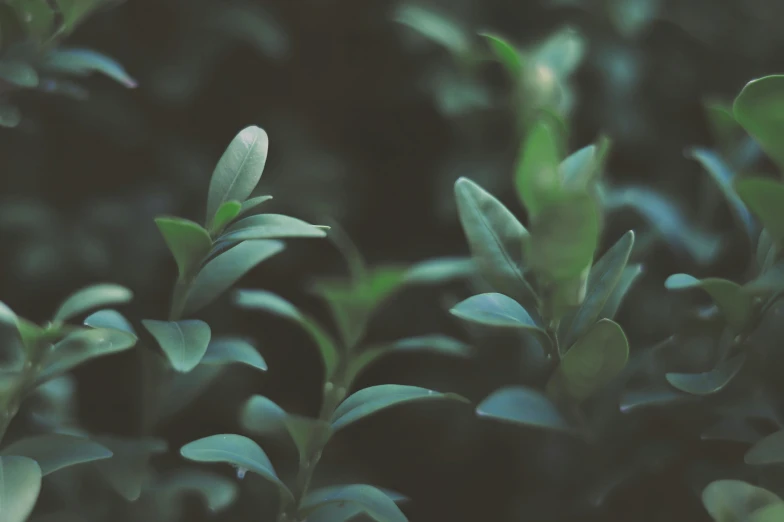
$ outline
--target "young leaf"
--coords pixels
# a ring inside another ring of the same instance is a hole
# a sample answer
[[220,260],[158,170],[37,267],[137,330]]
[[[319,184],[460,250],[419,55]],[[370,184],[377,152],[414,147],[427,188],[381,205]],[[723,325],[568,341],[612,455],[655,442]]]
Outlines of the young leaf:
[[784,430],[781,430],[765,437],[757,442],[747,452],[744,457],[744,461],[748,464],[753,465],[763,465],[784,463]]
[[598,317],[600,319],[606,318],[610,319],[614,318],[624,298],[631,288],[634,283],[644,272],[644,268],[642,264],[638,263],[625,267],[620,279],[615,288],[607,300]]
[[535,428],[569,432],[571,428],[556,406],[544,395],[538,391],[531,388],[520,386],[513,386],[499,389],[483,400],[476,408],[476,413],[481,417],[487,417],[495,420],[528,426]]
[[236,200],[231,200],[223,203],[219,208],[213,220],[212,226],[210,231],[210,235],[215,236],[221,232],[231,221],[238,217],[242,209],[242,203]]
[[546,121],[540,120],[533,125],[525,138],[515,175],[516,188],[520,199],[533,220],[560,195],[562,188],[558,168],[561,161],[554,131]]
[[303,498],[299,512],[301,518],[310,520],[310,514],[322,507],[347,504],[359,507],[362,512],[366,513],[374,520],[378,522],[407,522],[407,518],[393,500],[382,491],[372,486],[363,484],[349,484],[320,488],[310,492]]
[[388,384],[369,387],[358,391],[350,396],[337,407],[332,418],[332,430],[336,431],[345,427],[354,422],[381,410],[399,404],[422,400],[445,399],[470,402],[465,398],[453,393],[442,393],[414,386],[396,385]]
[[303,314],[288,301],[270,292],[259,290],[240,290],[235,293],[235,303],[243,308],[263,310],[294,321],[303,327],[317,344],[325,367],[326,378],[330,379],[336,368],[339,356],[335,341],[315,321]]
[[188,443],[181,448],[180,453],[184,458],[194,461],[212,463],[226,463],[256,473],[277,486],[284,497],[292,498],[291,493],[285,485],[278,477],[266,454],[258,444],[246,437],[234,434],[221,434],[207,437]]
[[675,274],[668,277],[664,284],[666,288],[672,290],[682,290],[700,288],[707,292],[715,302],[730,326],[737,330],[744,328],[754,311],[752,297],[745,293],[739,285],[731,281],[718,278],[708,278],[699,280],[687,274]]
[[781,144],[784,140],[784,75],[772,75],[750,81],[742,90],[735,100],[733,106],[733,112],[737,121],[741,124],[750,135],[755,138],[765,152],[780,166],[784,166],[784,149]]
[[628,360],[629,346],[622,328],[616,323],[608,319],[602,319],[596,323],[567,350],[555,372],[551,377],[547,387],[548,392],[559,398],[562,393],[579,402],[584,400],[613,380],[624,368]]
[[696,395],[707,395],[715,393],[722,390],[735,377],[742,367],[746,358],[745,354],[741,353],[720,363],[712,370],[708,372],[696,374],[680,373],[666,373],[666,380],[674,387],[682,391]]
[[525,228],[503,204],[475,183],[466,178],[459,178],[455,184],[454,190],[461,224],[468,242],[471,253],[480,273],[496,291],[501,291],[512,296],[525,305],[534,308],[537,302],[537,297],[524,277],[523,256],[524,244],[529,238],[528,232]]
[[619,283],[633,247],[635,237],[633,231],[627,231],[605,254],[591,269],[587,282],[587,290],[582,305],[575,311],[566,315],[560,322],[558,330],[559,341],[568,348],[593,325],[600,315],[603,308]]
[[250,126],[242,130],[231,142],[221,157],[212,175],[209,188],[206,215],[206,222],[210,228],[217,212],[223,203],[233,200],[243,202],[248,198],[260,180],[267,159],[268,145],[268,137],[265,131],[255,126]]
[[167,357],[175,371],[183,373],[189,372],[199,364],[206,352],[210,341],[211,331],[208,324],[200,320],[183,320],[175,322],[152,320],[141,320],[144,327],[152,334]]
[[66,467],[97,460],[110,458],[113,454],[110,450],[98,443],[87,438],[57,433],[48,433],[50,434],[36,435],[18,440],[4,448],[0,454],[6,456],[13,455],[31,458],[37,462],[40,467],[43,476]]
[[121,314],[117,311],[112,309],[104,309],[93,313],[84,319],[84,324],[93,328],[113,329],[122,331],[138,337],[134,329],[128,320]]
[[94,466],[116,492],[131,503],[140,497],[143,484],[149,472],[148,466],[151,456],[166,452],[167,444],[165,440],[154,438],[129,439],[114,436],[104,435],[93,438],[98,442],[112,451],[113,455],[110,459],[95,461]]
[[198,224],[192,221],[175,217],[158,217],[155,221],[178,267],[180,279],[185,279],[196,274],[202,262],[210,251],[212,247],[212,240],[208,232]]
[[760,220],[771,236],[773,242],[780,246],[784,240],[784,184],[767,178],[752,178],[739,179],[734,186],[739,196],[748,207]]
[[128,289],[119,285],[106,283],[93,285],[87,287],[79,290],[66,298],[59,307],[54,315],[53,320],[64,322],[74,317],[91,309],[108,305],[121,304],[129,302],[133,298],[133,293]]
[[755,486],[739,480],[717,480],[709,484],[702,492],[702,501],[705,508],[715,522],[724,522],[745,521],[752,512],[767,505],[779,503],[781,499],[774,493],[763,488]]
[[135,88],[137,83],[118,62],[102,54],[90,49],[57,47],[46,53],[42,67],[47,71],[80,76],[86,76],[94,72],[100,73],[129,88]]
[[242,202],[238,217],[243,215],[253,210],[265,202],[274,198],[270,195],[264,195],[262,196],[254,197]]
[[252,240],[242,242],[219,255],[207,263],[195,278],[187,297],[184,313],[190,315],[207,305],[219,296],[253,268],[263,261],[282,251],[284,247],[283,242],[272,240]]
[[232,363],[240,363],[263,371],[267,371],[267,365],[265,361],[253,345],[242,339],[227,337],[210,340],[206,351],[199,364],[208,365],[222,365]]
[[487,33],[481,33],[480,35],[486,38],[498,60],[502,64],[509,74],[514,82],[520,81],[523,73],[523,62],[519,52],[506,40],[499,36]]
[[590,183],[599,172],[599,160],[596,145],[589,145],[578,150],[565,158],[560,164],[558,168],[559,175],[562,180],[565,187],[574,190],[584,190],[588,187]]
[[323,229],[292,217],[276,214],[260,214],[247,217],[229,226],[220,239],[230,241],[300,237],[325,237],[326,233]]
[[475,272],[475,264],[473,260],[469,258],[455,257],[445,257],[426,260],[415,264],[407,269],[405,276],[405,283],[412,284],[436,284],[448,282],[455,279],[465,278],[471,275]]
[[39,465],[32,459],[21,456],[1,456],[0,461],[0,519],[4,522],[25,522],[35,506],[41,488],[42,474]]

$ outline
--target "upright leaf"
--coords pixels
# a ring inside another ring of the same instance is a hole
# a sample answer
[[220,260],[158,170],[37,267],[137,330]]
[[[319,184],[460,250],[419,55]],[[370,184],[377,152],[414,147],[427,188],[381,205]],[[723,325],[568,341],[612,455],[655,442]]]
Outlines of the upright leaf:
[[242,203],[238,216],[241,216],[255,209],[263,203],[272,199],[273,197],[270,195],[264,195],[248,199]]
[[41,488],[42,474],[39,465],[32,459],[21,456],[1,456],[0,461],[0,519],[4,522],[25,522],[34,508]]
[[183,373],[189,372],[199,364],[207,350],[210,341],[211,331],[208,324],[200,320],[183,320],[175,322],[171,321],[143,320],[142,324],[154,337],[176,371]]
[[595,178],[599,171],[599,161],[596,145],[589,145],[576,151],[568,156],[561,162],[558,169],[560,177],[563,181],[564,186],[572,190],[585,190]]
[[608,298],[599,315],[600,319],[606,318],[610,319],[614,318],[619,308],[621,303],[635,282],[644,273],[644,268],[642,264],[638,263],[625,267],[620,279],[615,288]]
[[499,389],[483,400],[476,408],[476,413],[481,417],[485,417],[500,421],[542,429],[569,432],[571,428],[566,420],[555,405],[545,395],[534,389],[521,386],[513,386]]
[[36,461],[40,467],[43,476],[61,469],[78,464],[110,458],[113,453],[107,448],[98,443],[87,438],[57,433],[48,433],[50,434],[37,435],[20,439],[7,446],[0,451],[0,455],[9,456],[18,456],[27,457]]
[[52,318],[56,321],[66,321],[74,317],[91,309],[110,305],[123,304],[128,302],[133,298],[133,293],[128,289],[122,286],[114,284],[104,283],[89,286],[79,290],[66,298],[59,307]]
[[745,128],[747,132],[757,140],[763,150],[780,166],[784,167],[784,121],[784,75],[771,75],[754,80],[748,83],[736,98],[733,105],[733,112],[737,121]]
[[212,240],[209,233],[198,224],[192,221],[175,217],[159,217],[154,220],[164,238],[171,253],[178,267],[180,279],[184,279],[194,276],[197,272],[202,262],[210,251],[212,247]]
[[242,203],[235,200],[231,200],[223,203],[219,208],[213,220],[212,226],[209,233],[214,236],[221,232],[225,227],[239,215],[242,209]]
[[533,219],[541,213],[552,202],[557,199],[562,190],[562,181],[559,175],[558,168],[561,161],[556,138],[553,130],[546,121],[540,120],[533,125],[525,138],[518,163],[515,179],[518,194],[521,201]]
[[480,34],[485,37],[499,62],[504,66],[514,82],[520,81],[523,73],[523,62],[519,52],[506,40],[499,36],[487,33]]

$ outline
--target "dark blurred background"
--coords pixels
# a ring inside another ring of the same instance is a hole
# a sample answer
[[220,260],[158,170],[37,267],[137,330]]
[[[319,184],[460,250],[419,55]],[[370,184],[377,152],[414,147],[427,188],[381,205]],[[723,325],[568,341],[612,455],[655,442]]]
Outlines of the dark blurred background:
[[[25,116],[18,129],[0,129],[0,298],[25,317],[44,321],[63,297],[88,282],[111,281],[130,286],[137,295],[127,314],[134,319],[164,317],[176,269],[152,220],[162,213],[202,220],[211,170],[234,135],[247,125],[262,126],[270,136],[270,155],[258,192],[275,196],[268,209],[317,223],[333,218],[344,227],[371,263],[411,262],[435,256],[468,253],[453,203],[452,183],[460,175],[474,179],[524,217],[512,191],[512,171],[519,143],[507,101],[509,82],[497,62],[465,69],[444,46],[399,21],[407,8],[432,10],[450,30],[482,47],[477,31],[491,30],[524,49],[569,26],[576,32],[566,57],[570,89],[571,150],[589,144],[603,132],[614,140],[606,177],[611,184],[642,186],[664,193],[707,242],[719,237],[721,246],[706,258],[658,241],[645,252],[646,275],[619,317],[636,349],[667,337],[677,310],[660,283],[672,272],[738,277],[747,260],[726,209],[702,215],[700,203],[706,175],[683,151],[692,146],[716,147],[704,109],[706,100],[731,101],[749,79],[784,70],[784,3],[773,0],[521,0],[410,0],[131,0],[91,18],[67,43],[95,48],[117,59],[140,83],[131,91],[98,76],[89,80],[87,101],[23,92],[15,99]],[[574,477],[591,458],[583,447],[564,446],[555,436],[484,424],[463,406],[424,406],[391,410],[343,432],[326,453],[316,481],[364,480],[399,491],[414,499],[406,511],[412,521],[572,520],[557,508],[580,494]],[[296,328],[275,319],[234,310],[225,299],[202,313],[217,332],[242,332],[258,340],[271,370],[264,376],[235,369],[163,429],[173,448],[203,435],[237,430],[238,404],[252,393],[264,393],[292,412],[316,414],[322,372],[316,351]],[[476,402],[499,386],[519,380],[511,348],[501,339],[472,362],[403,355],[376,366],[359,384],[403,383],[461,392]],[[78,370],[80,411],[86,427],[95,432],[130,434],[136,429],[137,363],[132,352],[93,362]],[[287,252],[255,269],[240,286],[271,289],[327,321],[324,305],[306,292],[310,277],[346,273],[341,259],[328,241],[288,241]],[[614,496],[582,520],[705,520],[698,498],[682,484],[677,463]],[[459,284],[447,288],[406,291],[387,305],[372,326],[371,337],[386,339],[426,333],[446,333],[467,338],[446,312],[447,302],[468,292]],[[615,212],[608,218],[604,247],[627,229],[649,227],[636,213]],[[294,462],[288,446],[267,448],[276,466]],[[254,520],[246,500],[224,515],[227,520]],[[652,423],[646,428],[666,440],[679,437],[678,427]]]

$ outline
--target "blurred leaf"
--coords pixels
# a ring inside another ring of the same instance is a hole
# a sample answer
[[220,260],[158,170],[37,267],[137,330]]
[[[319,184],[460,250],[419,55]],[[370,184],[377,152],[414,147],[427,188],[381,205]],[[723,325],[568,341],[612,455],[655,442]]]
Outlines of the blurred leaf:
[[706,440],[717,440],[739,442],[747,444],[753,444],[760,440],[760,434],[743,419],[728,417],[711,426],[701,433],[701,439]]
[[240,363],[264,371],[268,369],[265,361],[255,347],[243,339],[227,337],[221,337],[210,341],[206,351],[199,364],[210,365],[222,365],[230,363]]
[[745,284],[742,288],[744,293],[754,296],[761,296],[773,294],[784,290],[784,263],[777,263],[764,272],[760,276]]
[[559,324],[558,333],[559,342],[563,344],[567,349],[593,325],[600,316],[601,312],[618,285],[620,281],[634,244],[634,231],[628,231],[615,243],[591,269],[587,283],[587,290],[583,302],[578,309],[566,315]]
[[331,434],[331,428],[328,423],[319,419],[306,417],[305,416],[288,414],[283,419],[283,423],[286,427],[299,453],[300,461],[305,462],[309,457],[314,438]]
[[708,278],[699,280],[687,274],[672,274],[665,282],[665,288],[672,290],[682,290],[700,288],[708,293],[721,311],[730,326],[738,331],[744,328],[750,319],[754,310],[752,298],[744,292],[738,284],[728,280],[717,278]]
[[19,87],[36,87],[39,83],[39,77],[34,67],[28,63],[15,61],[4,60],[0,62],[0,79]]
[[564,394],[579,402],[585,400],[598,390],[605,386],[618,376],[627,363],[629,351],[628,341],[621,327],[616,323],[608,319],[603,319],[596,323],[567,350],[558,367],[549,380],[547,387],[548,392],[557,398]]
[[362,389],[350,396],[337,407],[332,418],[332,430],[336,431],[345,427],[352,423],[386,408],[397,405],[417,401],[439,399],[457,400],[464,402],[470,401],[454,393],[444,393],[413,386],[386,384]]
[[754,446],[748,450],[744,457],[744,461],[748,464],[755,465],[763,465],[784,463],[784,430],[781,430],[765,437],[754,444]]
[[471,44],[467,34],[454,22],[434,11],[411,4],[404,4],[397,9],[394,20],[415,30],[422,35],[439,44],[458,56],[465,55],[470,49]]
[[83,463],[112,457],[112,452],[105,447],[87,438],[56,433],[27,437],[16,441],[4,448],[0,454],[7,456],[13,455],[31,458],[37,462],[40,467],[43,476],[67,467]]
[[79,290],[66,298],[59,307],[55,313],[53,321],[66,321],[93,308],[116,304],[123,304],[129,302],[133,297],[133,293],[128,289],[119,285],[106,283],[93,285],[87,287]]
[[0,100],[0,126],[11,128],[18,126],[21,121],[22,117],[20,110],[15,106]]
[[285,422],[288,413],[270,399],[261,395],[252,395],[242,406],[240,412],[240,423],[243,428],[254,434],[270,434],[283,430],[288,431]]
[[752,81],[747,84],[736,98],[733,105],[733,112],[737,121],[744,127],[749,134],[757,140],[761,147],[780,167],[784,166],[784,119],[784,75],[770,75]]
[[241,243],[220,254],[206,264],[195,278],[187,295],[184,313],[188,315],[194,313],[210,303],[218,297],[258,264],[283,250],[284,244],[279,241],[271,240],[249,240]]
[[26,346],[33,342],[43,334],[43,330],[35,324],[25,319],[18,316],[4,303],[0,301],[0,322],[12,327],[18,331],[20,338]]
[[[721,152],[725,154],[730,151],[736,141],[746,133],[735,119],[731,105],[715,99],[709,100],[704,100],[703,104],[711,133]],[[707,151],[707,149],[698,149],[703,150]]]
[[666,406],[673,403],[682,401],[689,397],[675,391],[668,387],[651,387],[638,390],[627,390],[621,395],[620,404],[620,411],[623,413],[629,413],[644,408],[655,406]]
[[35,506],[41,487],[42,474],[39,465],[32,459],[21,456],[1,456],[0,461],[0,516],[4,522],[25,522]]
[[206,364],[201,364],[188,373],[175,373],[167,383],[162,394],[157,415],[157,420],[169,418],[180,411],[205,392],[221,373],[224,367],[220,365]]
[[[325,506],[337,505],[342,506],[346,504],[358,506],[374,520],[378,522],[407,522],[407,518],[393,500],[382,491],[372,486],[363,484],[353,484],[324,487],[310,492],[304,497],[300,506],[299,516],[309,519],[311,513]],[[349,519],[340,517],[332,520],[336,521]],[[352,511],[349,507],[346,512]]]
[[218,210],[213,221],[211,230],[210,231],[210,235],[214,236],[218,234],[232,221],[239,215],[242,209],[242,203],[235,200],[231,200],[223,203]]
[[550,124],[544,120],[540,120],[534,124],[525,137],[516,168],[515,181],[518,195],[533,221],[542,211],[560,197],[562,190],[562,181],[559,176],[559,165],[561,161],[556,138]]
[[212,175],[209,188],[206,215],[206,222],[209,229],[212,225],[216,214],[223,203],[233,200],[244,202],[250,195],[256,187],[261,177],[266,162],[268,149],[268,138],[266,132],[257,126],[250,126],[242,130],[231,142],[221,157]]
[[460,219],[472,255],[480,273],[496,291],[502,291],[516,298],[526,306],[535,307],[537,303],[537,297],[524,277],[523,255],[524,244],[529,238],[528,231],[501,202],[469,179],[460,177],[455,184],[454,190]]
[[477,406],[476,411],[480,417],[487,417],[495,420],[537,428],[560,431],[571,431],[570,426],[554,404],[544,395],[538,391],[531,388],[520,386],[512,386],[497,390],[487,397]]
[[336,369],[339,356],[336,344],[332,338],[312,319],[304,315],[288,301],[270,292],[259,290],[238,290],[235,294],[235,303],[243,308],[265,311],[294,321],[304,328],[317,344],[325,367],[326,379],[330,379]]
[[255,197],[242,202],[240,211],[238,215],[239,217],[255,209],[262,204],[267,201],[272,199],[272,196],[268,195],[261,196]]
[[101,73],[128,88],[135,88],[137,83],[120,64],[113,59],[91,49],[57,47],[47,53],[41,65],[45,71],[82,76],[86,76],[95,72]]
[[18,18],[22,24],[26,33],[33,39],[35,43],[40,45],[50,38],[54,31],[54,13],[52,8],[47,0],[6,0],[6,3],[10,5],[16,12]]
[[210,342],[211,332],[209,325],[201,320],[162,321],[145,319],[141,322],[154,338],[167,357],[175,371],[183,373],[189,372],[199,364],[206,352]]
[[502,64],[509,74],[514,82],[519,81],[522,76],[524,67],[522,57],[515,47],[503,38],[499,36],[487,33],[480,33],[480,35],[486,38],[498,60]]
[[436,284],[448,282],[455,279],[459,279],[467,277],[471,275],[475,272],[475,265],[473,260],[469,258],[457,257],[443,257],[422,261],[411,266],[405,273],[405,282],[409,284]]
[[753,213],[757,215],[775,243],[780,246],[784,240],[784,184],[770,179],[762,178],[744,178],[737,181],[735,185],[736,191]]
[[155,223],[166,241],[167,245],[175,260],[178,267],[180,280],[184,280],[195,275],[203,261],[212,248],[212,240],[208,232],[198,224],[192,221],[175,217],[160,217],[155,219]]
[[246,437],[234,434],[221,434],[207,437],[188,443],[181,448],[180,453],[184,458],[198,462],[217,463],[226,463],[239,468],[254,472],[276,485],[284,497],[292,498],[289,490],[278,477],[266,454],[258,444]]
[[637,264],[629,265],[625,267],[618,282],[613,291],[608,298],[598,317],[600,319],[606,318],[613,319],[615,316],[624,298],[638,277],[643,274],[644,268],[642,264]]
[[104,309],[93,313],[84,319],[84,324],[93,328],[113,329],[122,331],[138,337],[134,329],[130,323],[122,314],[115,310],[111,309]]
[[326,233],[323,229],[292,217],[276,214],[260,214],[247,217],[231,225],[219,239],[232,241],[241,240],[270,239],[296,237],[325,237]]
[[148,467],[151,456],[166,452],[168,446],[165,440],[150,437],[135,439],[106,435],[93,437],[95,440],[112,451],[113,455],[110,459],[97,461],[93,464],[114,490],[128,501],[132,502],[138,499],[145,481],[149,472]]
[[754,511],[748,518],[749,522],[779,522],[784,520],[784,502],[778,502],[780,503],[771,504]]
[[223,476],[197,469],[179,469],[169,474],[156,486],[155,493],[165,506],[160,514],[161,520],[176,520],[180,510],[176,505],[182,502],[182,496],[191,493],[197,493],[203,498],[210,512],[215,513],[221,512],[234,503],[239,493],[239,489],[234,481]]
[[674,387],[682,391],[696,395],[708,395],[722,390],[735,377],[742,367],[747,357],[742,353],[731,358],[721,362],[712,370],[708,372],[696,374],[680,373],[666,373],[666,380]]
[[759,271],[763,272],[771,267],[777,253],[777,249],[773,242],[769,232],[763,228],[759,235],[757,243],[756,258],[756,263]]
[[533,53],[533,57],[538,65],[546,67],[552,71],[556,77],[563,79],[574,72],[581,62],[585,52],[585,39],[573,28],[567,26],[553,32],[543,41],[537,47]]
[[715,522],[741,522],[747,520],[749,515],[756,510],[768,505],[781,502],[780,498],[775,494],[765,489],[737,480],[717,480],[709,484],[702,492],[702,501],[706,509]]
[[559,176],[562,180],[565,187],[574,190],[585,190],[595,178],[599,171],[599,161],[596,145],[589,145],[578,150],[565,158],[559,165],[558,170]]

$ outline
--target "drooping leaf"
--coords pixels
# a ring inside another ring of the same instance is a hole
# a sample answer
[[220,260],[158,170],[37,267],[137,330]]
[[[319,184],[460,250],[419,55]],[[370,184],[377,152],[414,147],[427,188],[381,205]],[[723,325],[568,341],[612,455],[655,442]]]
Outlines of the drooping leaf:
[[220,254],[206,264],[195,278],[188,293],[184,313],[190,315],[207,305],[219,296],[258,264],[283,250],[284,244],[279,241],[271,240],[250,240],[241,243]]
[[326,237],[324,229],[289,216],[274,214],[259,214],[244,218],[229,226],[221,237],[221,240],[235,241],[244,240],[269,239],[300,237]]
[[598,317],[600,319],[606,318],[610,319],[614,318],[619,308],[621,303],[635,282],[644,272],[644,266],[640,263],[630,265],[625,267],[620,279],[615,288],[607,300]]
[[715,522],[739,522],[747,520],[749,515],[753,512],[768,505],[781,502],[780,498],[772,492],[760,487],[755,486],[739,480],[717,480],[709,484],[702,492],[702,502],[708,512]]
[[163,321],[143,319],[142,324],[153,336],[175,370],[179,372],[186,373],[192,370],[199,364],[206,352],[211,339],[211,330],[208,324],[203,321],[194,319],[177,321]]
[[240,211],[237,215],[240,216],[252,211],[265,202],[271,200],[273,197],[270,195],[265,195],[247,199],[246,201],[242,202]]
[[208,365],[223,365],[231,363],[240,363],[263,371],[267,371],[267,365],[264,359],[254,346],[248,342],[239,338],[225,337],[210,340],[206,351],[199,364]]
[[664,284],[666,288],[672,290],[683,290],[697,288],[701,288],[709,294],[723,314],[729,325],[738,330],[742,329],[751,317],[754,310],[752,298],[737,284],[728,280],[717,278],[708,278],[699,280],[687,274],[675,274],[668,277]]
[[767,178],[751,178],[739,179],[734,185],[739,196],[748,207],[760,220],[774,242],[780,247],[784,238],[784,184]]
[[468,242],[471,253],[480,273],[496,291],[503,292],[515,298],[526,306],[536,307],[537,298],[529,284],[525,279],[523,261],[524,244],[529,238],[528,232],[525,228],[503,204],[475,183],[466,178],[459,178],[455,184],[455,195],[461,224]]
[[568,314],[561,320],[558,330],[559,340],[564,346],[569,347],[592,326],[599,317],[605,305],[619,283],[633,247],[635,237],[633,231],[628,231],[619,239],[591,269],[588,277],[586,294],[583,302],[578,309]]
[[555,405],[550,400],[547,396],[534,389],[522,386],[511,386],[497,390],[483,400],[476,408],[476,413],[481,417],[485,417],[500,421],[536,428],[566,432],[571,431],[571,427]]
[[[299,510],[299,516],[310,519],[310,514],[322,507],[337,505],[343,506],[347,504],[356,506],[377,522],[407,522],[407,518],[393,500],[382,491],[372,486],[364,484],[349,484],[320,488],[310,492],[304,497]],[[347,520],[345,517],[338,520]]]
[[558,199],[563,189],[558,170],[561,160],[553,128],[544,120],[540,120],[533,125],[526,136],[521,150],[515,176],[515,182],[519,198],[533,220],[554,201]]
[[262,310],[294,321],[303,327],[314,340],[318,347],[324,364],[327,380],[333,375],[337,364],[339,355],[335,341],[312,319],[303,314],[289,302],[273,293],[261,290],[240,290],[235,293],[234,301],[237,305],[243,308]]
[[558,398],[563,394],[578,402],[584,400],[618,376],[627,363],[629,351],[628,341],[621,327],[610,319],[602,319],[596,323],[565,352],[557,369],[551,377],[547,387],[549,393]]
[[116,329],[138,337],[134,329],[130,323],[122,314],[115,310],[111,309],[104,309],[93,313],[84,319],[84,324],[93,328]]
[[47,71],[80,76],[86,76],[95,72],[101,73],[128,88],[135,88],[137,83],[117,61],[103,54],[90,49],[80,48],[69,48],[57,47],[49,51],[45,56],[42,66]]
[[408,268],[405,274],[405,282],[409,284],[437,284],[467,277],[475,272],[475,264],[473,260],[469,258],[455,257],[445,257],[426,260],[415,264]]
[[39,465],[32,459],[21,456],[1,456],[0,461],[0,519],[4,522],[25,522],[35,506],[41,488],[42,474]]
[[336,431],[349,425],[380,410],[399,404],[417,401],[440,399],[455,400],[468,402],[468,400],[454,393],[443,393],[423,388],[412,386],[387,384],[374,386],[360,390],[350,396],[337,407],[332,418],[332,429]]
[[781,145],[784,141],[784,75],[770,75],[752,81],[747,84],[736,98],[733,105],[733,112],[736,119],[759,144],[764,151],[780,166],[784,166],[784,150]]
[[234,434],[219,434],[196,440],[185,445],[179,451],[184,458],[197,462],[218,463],[224,463],[253,472],[257,474],[276,485],[284,496],[290,499],[292,495],[285,485],[278,477],[266,454],[258,444],[246,437]]
[[265,131],[255,126],[251,126],[242,130],[231,142],[221,157],[212,175],[209,188],[206,215],[206,223],[210,229],[217,211],[223,203],[233,200],[243,202],[247,199],[256,187],[261,177],[266,162],[268,149],[268,137]]
[[136,439],[105,435],[93,437],[97,442],[111,450],[113,454],[112,458],[97,461],[93,464],[114,490],[128,501],[132,502],[138,499],[141,494],[142,487],[149,473],[148,464],[152,456],[166,452],[168,446],[165,440],[149,437]]
[[502,37],[488,33],[481,33],[481,36],[486,38],[496,57],[508,72],[514,82],[519,81],[522,77],[524,65],[520,53],[507,41]]
[[755,465],[763,465],[784,463],[784,430],[773,433],[756,442],[753,447],[748,450],[744,457],[744,461],[748,464]]
[[219,208],[213,220],[212,226],[210,231],[210,235],[214,236],[218,234],[232,221],[239,216],[242,209],[242,202],[235,200],[231,200],[223,203]]
[[745,354],[741,353],[718,364],[713,370],[703,373],[696,374],[680,373],[666,373],[666,380],[674,387],[682,391],[696,395],[707,395],[715,393],[721,390],[728,385],[741,369],[746,359]]
[[54,315],[53,321],[67,321],[75,316],[94,308],[110,305],[123,304],[129,302],[133,297],[133,293],[128,289],[122,286],[114,284],[105,283],[103,284],[95,284],[79,290],[67,297],[60,305]]
[[202,262],[210,251],[213,244],[209,233],[196,222],[177,217],[159,217],[154,220],[163,237],[178,267],[180,279],[184,279],[194,276],[197,272]]
[[0,455],[7,456],[13,455],[31,458],[37,462],[40,467],[43,476],[66,467],[97,460],[110,458],[113,454],[109,449],[96,442],[86,438],[57,433],[51,433],[28,437],[18,440],[7,446],[0,451]]

